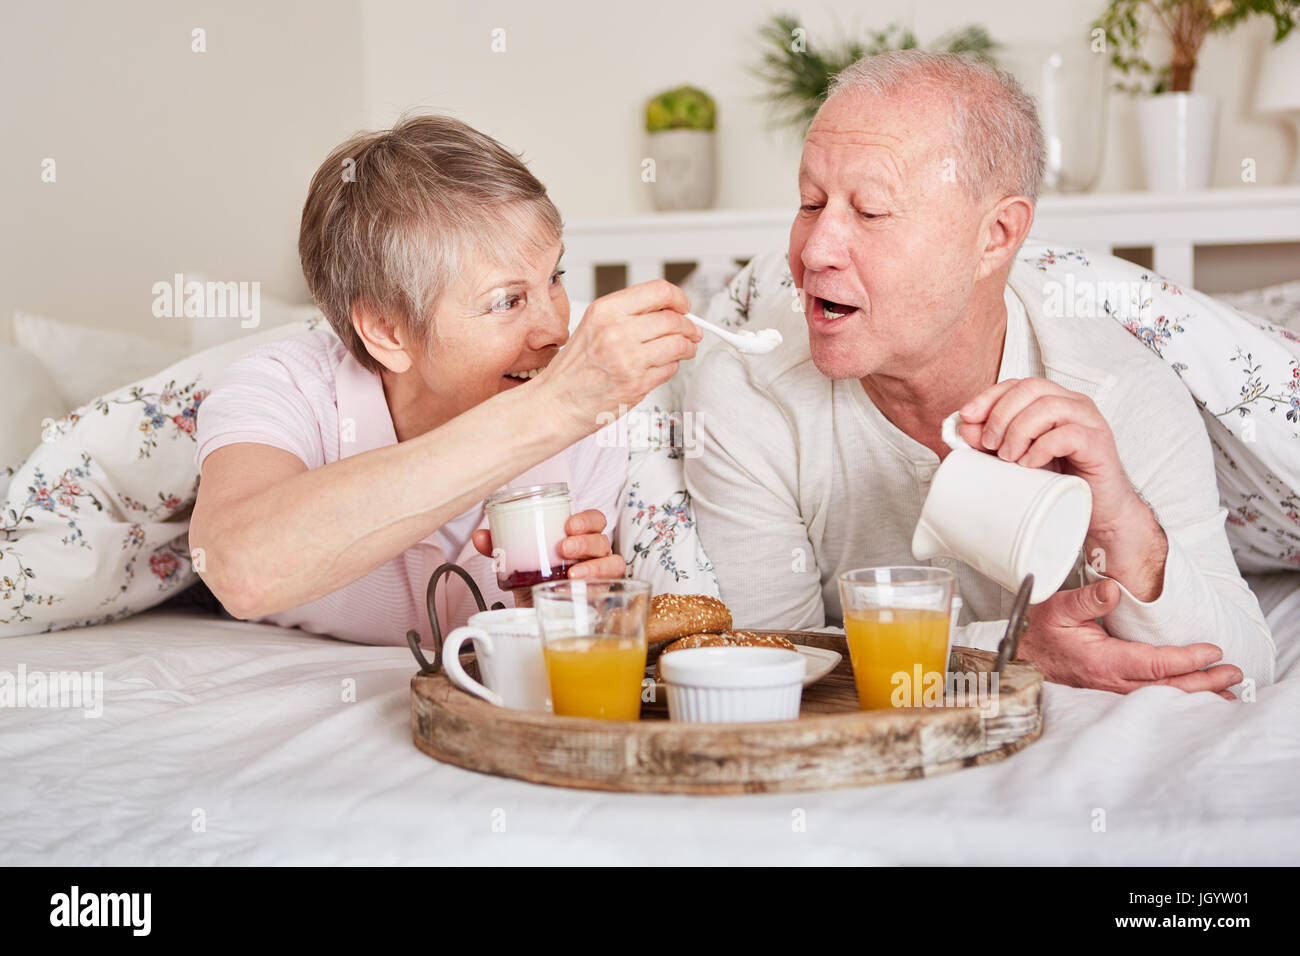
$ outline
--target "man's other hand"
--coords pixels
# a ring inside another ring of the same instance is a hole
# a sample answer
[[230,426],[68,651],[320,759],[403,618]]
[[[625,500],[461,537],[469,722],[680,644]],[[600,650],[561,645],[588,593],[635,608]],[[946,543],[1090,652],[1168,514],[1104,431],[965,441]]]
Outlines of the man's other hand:
[[1206,642],[1183,646],[1153,646],[1112,637],[1093,619],[1105,616],[1115,609],[1120,599],[1120,588],[1113,580],[1103,580],[1083,588],[1058,592],[1030,610],[1030,625],[1021,639],[1018,656],[1035,664],[1049,682],[1126,693],[1150,685],[1170,685],[1188,692],[1209,691],[1233,701],[1237,698],[1227,689],[1244,680],[1240,668],[1225,664],[1209,667],[1223,657],[1220,647]]

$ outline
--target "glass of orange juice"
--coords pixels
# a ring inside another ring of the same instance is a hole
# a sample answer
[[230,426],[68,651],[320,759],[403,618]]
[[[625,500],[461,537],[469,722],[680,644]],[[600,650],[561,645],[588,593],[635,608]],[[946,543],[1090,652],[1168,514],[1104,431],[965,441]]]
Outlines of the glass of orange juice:
[[840,575],[838,580],[848,645],[861,709],[921,706],[936,702],[942,705],[948,662],[950,618],[955,578],[949,570],[927,567],[882,567],[853,570]]
[[590,578],[547,582],[531,588],[539,625],[554,714],[615,720],[639,720],[647,648],[645,632],[650,600],[650,584],[636,580]]

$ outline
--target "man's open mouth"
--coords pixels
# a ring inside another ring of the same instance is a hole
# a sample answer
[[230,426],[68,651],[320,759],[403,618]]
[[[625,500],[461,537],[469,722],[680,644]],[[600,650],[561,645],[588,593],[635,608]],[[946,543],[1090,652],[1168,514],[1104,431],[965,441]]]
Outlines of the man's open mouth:
[[858,311],[858,307],[849,304],[841,303],[821,297],[815,297],[815,302],[823,316],[828,320],[837,320]]

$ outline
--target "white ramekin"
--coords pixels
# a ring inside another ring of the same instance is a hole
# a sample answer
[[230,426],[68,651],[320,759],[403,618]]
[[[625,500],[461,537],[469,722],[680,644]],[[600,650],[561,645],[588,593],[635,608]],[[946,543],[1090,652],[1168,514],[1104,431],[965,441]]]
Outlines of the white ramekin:
[[789,720],[798,718],[806,660],[799,652],[784,649],[742,646],[691,648],[663,654],[659,662],[667,692],[670,720],[690,722],[750,722]]

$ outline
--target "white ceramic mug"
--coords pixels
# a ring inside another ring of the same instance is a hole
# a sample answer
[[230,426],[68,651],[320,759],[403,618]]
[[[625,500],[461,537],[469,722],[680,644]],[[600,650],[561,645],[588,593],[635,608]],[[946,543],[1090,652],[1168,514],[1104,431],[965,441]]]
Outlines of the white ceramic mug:
[[[442,653],[443,668],[451,681],[461,688],[495,705],[514,709],[551,712],[550,689],[535,612],[532,608],[509,608],[477,613],[469,618],[467,625],[454,629],[444,643]],[[472,679],[461,666],[459,659],[461,645],[472,638],[480,673],[487,686]]]
[[956,412],[943,422],[943,440],[953,449],[936,472],[913,537],[912,552],[917,561],[942,556],[956,558],[1015,593],[1026,574],[1033,573],[1035,580],[1029,601],[1037,604],[1053,594],[1064,582],[1078,559],[1091,518],[1092,497],[1089,486],[1081,478],[1019,465],[971,448],[958,433],[959,416]]

